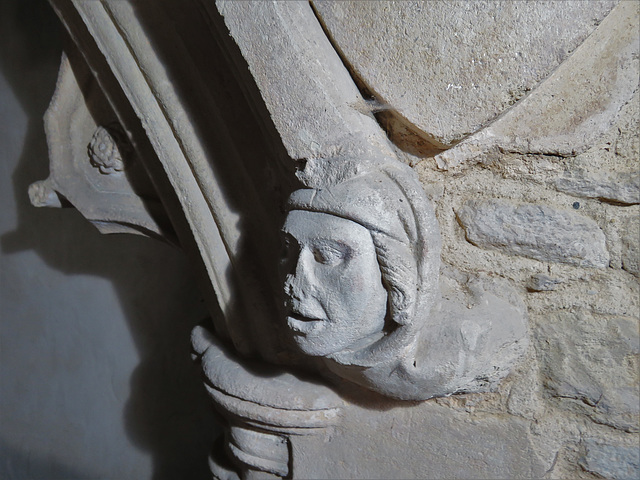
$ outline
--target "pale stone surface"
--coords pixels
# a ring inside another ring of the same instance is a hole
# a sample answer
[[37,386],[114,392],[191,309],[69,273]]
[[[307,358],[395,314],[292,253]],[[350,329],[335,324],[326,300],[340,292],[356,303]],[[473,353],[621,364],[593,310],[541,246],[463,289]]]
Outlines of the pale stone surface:
[[583,171],[579,169],[574,169],[554,181],[555,186],[559,191],[574,195],[581,197],[596,198],[607,201],[625,204],[636,204],[640,203],[640,174],[634,172],[624,173],[600,174],[598,175]]
[[556,289],[558,284],[561,283],[559,280],[555,279],[543,274],[538,274],[533,276],[532,276],[528,284],[527,283],[527,288],[531,291],[539,292],[544,291],[551,291]]
[[387,140],[371,114],[370,110],[323,31],[307,2],[251,2],[217,1],[216,6],[244,57],[262,95],[262,99],[289,155],[295,162],[298,177],[306,186],[315,187],[336,183],[367,168],[368,164],[392,155]]
[[638,478],[640,475],[640,450],[637,445],[631,446],[612,445],[592,439],[588,439],[584,441],[585,454],[580,458],[579,463],[585,470],[593,473],[604,478],[615,480],[629,480]]
[[567,156],[573,155],[587,149],[618,120],[622,107],[630,100],[637,89],[640,72],[640,33],[637,27],[640,15],[640,3],[625,0],[618,4],[596,29],[565,62],[560,65],[544,82],[490,125],[436,157],[439,169],[457,169],[466,162],[488,154],[494,154],[500,151],[511,151],[525,153],[540,153]]
[[564,409],[581,411],[599,422],[629,431],[638,431],[637,416],[640,411],[640,400],[638,388],[638,356],[640,352],[640,339],[637,327],[637,320],[627,317],[601,317],[582,312],[571,313],[557,312],[549,316],[535,335],[541,360],[541,371],[547,391],[559,400]]
[[450,146],[481,128],[533,89],[573,52],[615,5],[615,1],[591,2],[589,10],[579,1],[541,2],[482,1],[466,2],[336,2],[315,0],[313,4],[325,26],[355,75],[374,96],[397,111],[398,115],[420,130],[425,138],[440,146]]
[[587,267],[608,267],[609,257],[606,247],[604,234],[594,221],[580,215],[542,205],[523,204],[518,206],[498,200],[489,200],[482,202],[470,200],[457,214],[468,240],[475,245],[485,248],[499,249],[509,254],[524,256],[542,261],[567,263]]
[[623,232],[621,236],[621,252],[622,268],[631,273],[637,277],[640,276],[640,220],[637,215],[633,215],[628,218],[623,227]]
[[[348,415],[335,433],[327,438],[309,437],[293,439],[294,465],[302,478],[361,479],[398,479],[409,478],[432,479],[449,478],[472,479],[518,479],[540,478],[545,472],[545,463],[535,456],[529,433],[529,422],[513,416],[483,414],[471,415],[429,402],[410,406],[387,405],[372,398],[370,403],[360,407],[353,405],[346,408]],[[378,433],[371,435],[361,435],[364,429]]]
[[[193,334],[195,355],[202,359],[206,388],[226,423],[226,439],[214,449],[214,474],[221,478],[330,477],[403,477],[568,478],[593,475],[580,469],[580,439],[599,438],[605,445],[628,446],[638,439],[638,334],[639,282],[632,274],[634,242],[624,223],[640,208],[632,201],[633,181],[618,181],[635,171],[637,110],[627,102],[637,83],[637,2],[622,2],[574,52],[530,94],[503,113],[492,125],[433,161],[389,144],[371,112],[388,106],[361,97],[306,2],[134,2],[98,2],[58,2],[99,78],[117,77],[109,92],[124,91],[126,108],[132,107],[153,154],[172,184],[166,200],[177,197],[183,238],[203,264],[216,295],[214,336]],[[231,141],[219,110],[218,82],[204,74],[210,67],[222,73],[235,65],[258,115],[279,151],[252,164],[236,151],[253,131],[238,120]],[[459,4],[472,11],[479,5],[511,11],[577,8],[580,15],[562,20],[566,25],[594,14],[581,3],[526,3]],[[274,245],[280,223],[294,242],[293,269],[278,279]],[[385,177],[398,157],[414,167],[436,207],[435,217],[410,167],[392,167],[408,179],[400,196]],[[447,3],[351,4],[355,8],[447,8]],[[260,196],[262,177],[243,176],[279,159],[285,167],[265,176],[268,194]],[[345,246],[362,250],[366,262],[344,275]],[[220,67],[208,53],[220,44],[231,44]],[[478,248],[465,239],[462,223],[469,237],[480,235],[488,248]],[[571,29],[555,32],[561,43],[577,33]],[[426,254],[435,257],[423,271],[415,267]],[[276,313],[283,287],[285,315]],[[577,183],[557,186],[557,179],[577,179]],[[287,343],[296,334],[307,334],[307,340]],[[431,228],[417,241],[424,219]],[[439,284],[437,264],[441,256],[444,265]],[[522,20],[517,17],[506,25],[504,33]],[[527,47],[526,36],[509,39]],[[542,40],[553,45],[554,36],[547,32]],[[226,452],[233,463],[216,462]],[[607,471],[606,461],[593,470]],[[608,138],[593,142],[605,130]],[[439,246],[438,223],[444,240]]]

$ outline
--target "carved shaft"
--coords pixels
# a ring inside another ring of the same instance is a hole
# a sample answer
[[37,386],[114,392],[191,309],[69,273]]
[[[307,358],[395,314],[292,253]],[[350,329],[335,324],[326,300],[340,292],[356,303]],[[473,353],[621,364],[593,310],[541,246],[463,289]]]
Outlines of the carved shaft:
[[[265,217],[264,202],[259,200],[229,136],[211,91],[215,86],[207,84],[197,65],[181,40],[180,32],[173,32],[174,42],[160,54],[148,40],[152,33],[147,23],[157,18],[162,25],[171,25],[166,19],[171,5],[163,2],[143,2],[50,0],[113,104],[126,129],[132,131],[132,122],[139,122],[139,132],[152,147],[141,159],[167,180],[179,203],[179,215],[187,228],[180,232],[184,245],[194,244],[193,256],[202,262],[222,315],[214,315],[217,332],[223,337],[230,337],[237,349],[247,354],[258,354],[272,360],[277,349],[274,329],[270,326],[275,315],[272,269],[265,266],[266,260],[277,249],[275,229],[262,229],[272,221]],[[178,88],[181,77],[174,76],[172,71],[188,72],[190,94],[198,99],[198,109],[189,109]],[[119,96],[135,116],[135,120],[118,110],[114,97]],[[185,6],[185,11],[196,16],[196,3]],[[205,138],[197,130],[203,128],[208,132]],[[112,77],[115,81],[110,85],[103,84]],[[249,209],[250,215],[241,215]]]

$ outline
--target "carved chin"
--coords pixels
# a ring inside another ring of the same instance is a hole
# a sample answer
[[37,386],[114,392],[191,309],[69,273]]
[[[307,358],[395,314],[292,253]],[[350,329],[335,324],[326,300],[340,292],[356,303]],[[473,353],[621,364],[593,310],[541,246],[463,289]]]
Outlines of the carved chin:
[[292,338],[295,343],[301,352],[311,356],[326,356],[335,352],[340,346],[330,339],[326,329],[328,321],[320,319],[311,319],[288,316],[287,323],[292,334]]

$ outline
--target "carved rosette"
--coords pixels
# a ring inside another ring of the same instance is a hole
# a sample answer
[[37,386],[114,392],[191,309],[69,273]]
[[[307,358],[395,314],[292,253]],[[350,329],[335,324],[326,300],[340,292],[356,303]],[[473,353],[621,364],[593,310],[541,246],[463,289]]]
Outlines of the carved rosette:
[[108,175],[115,174],[123,171],[131,159],[132,149],[120,125],[115,123],[106,127],[100,126],[96,129],[87,148],[90,161],[93,166],[99,169],[100,173]]

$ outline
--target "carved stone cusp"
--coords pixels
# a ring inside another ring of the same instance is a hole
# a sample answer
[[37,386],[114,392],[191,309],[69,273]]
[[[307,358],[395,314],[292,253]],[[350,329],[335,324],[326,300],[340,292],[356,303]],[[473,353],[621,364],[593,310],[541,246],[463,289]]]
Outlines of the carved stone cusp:
[[108,101],[85,63],[74,51],[70,50],[69,56],[62,57],[55,94],[45,116],[45,129],[49,146],[50,166],[49,178],[31,185],[29,189],[30,200],[34,206],[47,207],[73,206],[103,233],[133,233],[174,241],[174,235],[163,207],[142,163],[134,161],[134,150]]

